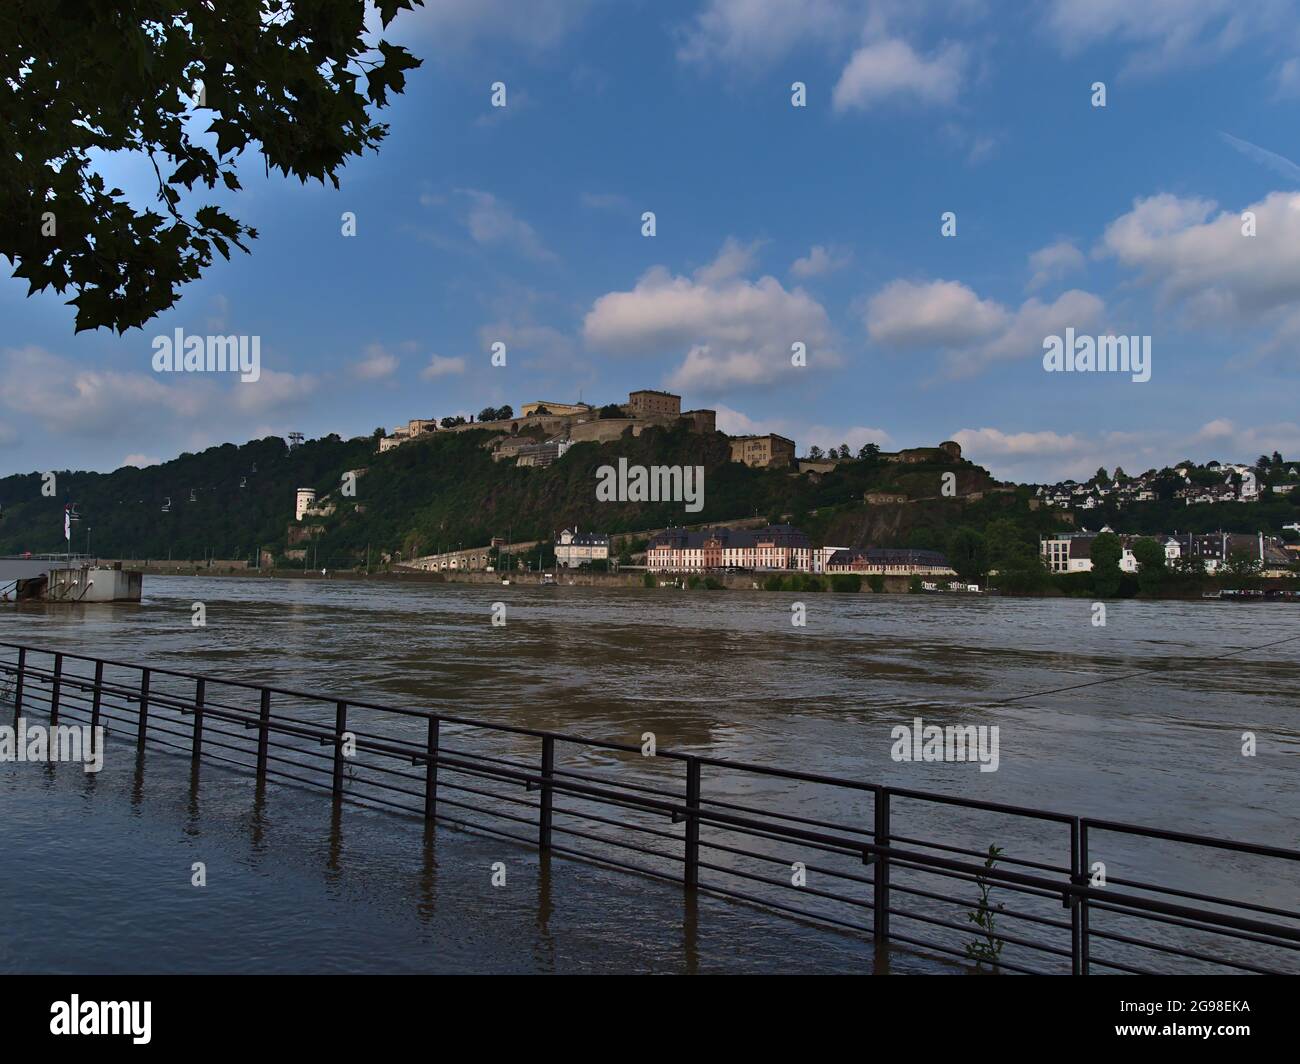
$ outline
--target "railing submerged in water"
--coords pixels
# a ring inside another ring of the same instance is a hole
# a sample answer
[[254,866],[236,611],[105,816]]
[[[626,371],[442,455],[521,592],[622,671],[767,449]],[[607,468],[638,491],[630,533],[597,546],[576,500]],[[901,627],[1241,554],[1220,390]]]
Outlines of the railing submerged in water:
[[[61,719],[135,732],[137,747],[150,743],[254,771],[259,785],[269,778],[328,790],[336,800],[379,806],[534,846],[540,850],[684,885],[694,890],[873,937],[878,957],[901,945],[1009,972],[1300,972],[1300,908],[1284,908],[1257,898],[1225,896],[1111,872],[1128,869],[1135,856],[1150,865],[1191,860],[1190,873],[1202,879],[1224,878],[1224,862],[1259,860],[1263,875],[1238,867],[1238,879],[1264,884],[1275,870],[1300,889],[1300,851],[1195,835],[664,750],[645,757],[642,747],[425,711],[399,708],[9,643],[0,643],[0,676],[9,677],[15,723],[25,709],[44,708],[52,725]],[[963,844],[976,831],[981,838],[1016,842],[1021,855]],[[1016,910],[989,900],[995,891],[1016,897]],[[1101,855],[1109,867],[1103,885],[1093,861]],[[943,891],[956,882],[972,891],[962,898]],[[1151,969],[1152,956],[1182,966]],[[903,822],[921,816],[919,830]],[[1193,855],[1213,854],[1210,866]]]

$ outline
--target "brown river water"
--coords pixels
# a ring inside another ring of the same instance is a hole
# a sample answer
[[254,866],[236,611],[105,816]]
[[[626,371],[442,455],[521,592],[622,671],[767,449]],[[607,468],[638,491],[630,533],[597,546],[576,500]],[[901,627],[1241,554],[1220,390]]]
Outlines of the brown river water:
[[[958,596],[797,594],[148,576],[142,605],[4,607],[0,640],[638,745],[648,731],[662,748],[958,796],[1293,848],[1300,847],[1300,640],[1250,651],[1300,633],[1296,605],[1210,602],[1112,602],[1098,627],[1089,601]],[[433,852],[401,818],[363,810],[331,824],[327,801],[283,787],[251,807],[247,780],[215,770],[191,780],[188,759],[150,753],[146,765],[111,759],[91,784],[75,766],[0,766],[0,813],[8,858],[0,872],[0,904],[20,915],[20,931],[0,950],[0,970],[319,971],[870,971],[869,940],[716,900],[684,920],[681,889],[564,861],[543,874],[526,848],[456,832]],[[1235,892],[1261,903],[1300,909],[1298,870],[1211,855],[1197,863],[1146,842],[1115,837],[1100,852],[1114,870],[1171,875],[1188,889]],[[915,720],[998,727],[998,770],[983,773],[975,763],[894,760],[892,729]],[[984,848],[1048,845],[954,807],[928,806],[910,811],[894,830]],[[853,802],[716,777],[706,787],[804,815],[859,816]],[[517,872],[513,889],[488,888],[487,869],[499,851]],[[899,953],[893,971],[955,969],[923,954]],[[208,857],[209,887],[190,886],[190,864]],[[65,888],[33,898],[33,876]],[[1128,678],[1053,694],[1036,693],[1124,675]],[[207,626],[192,626],[192,603],[204,603]],[[1242,756],[1243,732],[1256,735],[1256,756]],[[805,604],[807,625],[791,625],[793,603]],[[493,603],[505,603],[505,625],[492,625]],[[90,919],[75,931],[72,908]]]

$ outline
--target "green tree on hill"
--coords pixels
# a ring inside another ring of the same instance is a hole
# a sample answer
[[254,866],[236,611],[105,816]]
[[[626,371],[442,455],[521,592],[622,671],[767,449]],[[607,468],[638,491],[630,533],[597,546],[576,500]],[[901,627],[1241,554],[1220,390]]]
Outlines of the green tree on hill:
[[1163,587],[1168,574],[1164,549],[1156,540],[1144,537],[1133,543],[1132,552],[1139,567],[1138,572],[1139,589],[1145,594],[1154,595]]
[[1119,591],[1122,575],[1119,565],[1122,558],[1123,550],[1121,541],[1114,533],[1101,532],[1092,540],[1090,551],[1094,592],[1102,598],[1115,597]]
[[962,527],[953,533],[947,544],[947,557],[952,567],[962,579],[971,582],[977,582],[983,579],[988,570],[985,538],[980,532],[968,527]]

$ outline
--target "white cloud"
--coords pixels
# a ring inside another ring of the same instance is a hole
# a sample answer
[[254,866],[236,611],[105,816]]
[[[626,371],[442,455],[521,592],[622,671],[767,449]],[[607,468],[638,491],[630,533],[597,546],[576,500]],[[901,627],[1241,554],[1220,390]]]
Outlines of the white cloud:
[[689,350],[684,360],[667,378],[667,385],[677,391],[707,394],[723,394],[734,389],[755,388],[769,385],[784,375],[784,368],[774,359],[754,351],[738,351],[718,350],[708,345],[697,345]]
[[360,379],[368,380],[381,379],[391,376],[399,367],[399,360],[397,356],[389,352],[381,344],[373,343],[366,347],[364,357],[352,366],[352,373]]
[[1049,482],[1090,477],[1101,465],[1109,469],[1119,464],[1130,473],[1139,472],[1153,464],[1163,465],[1177,459],[1166,456],[1147,461],[1146,455],[1160,444],[1155,438],[1128,433],[1106,433],[1097,438],[1053,431],[1007,431],[988,426],[975,429],[966,428],[953,433],[951,438],[960,444],[965,458],[988,469],[996,478]]
[[875,443],[883,449],[891,447],[894,439],[882,428],[862,426],[839,427],[822,424],[815,424],[801,430],[796,430],[800,434],[795,438],[807,442],[799,449],[805,452],[813,445],[820,446],[824,449],[847,444],[854,456],[865,443]]
[[1006,433],[991,426],[978,429],[962,429],[952,435],[952,439],[961,445],[964,457],[981,464],[985,458],[1000,458],[1008,456],[1043,455],[1055,455],[1077,451],[1083,444],[1077,436],[1049,431]]
[[991,362],[1031,356],[1042,359],[1044,337],[1061,334],[1067,326],[1083,333],[1100,326],[1105,312],[1104,301],[1092,294],[1081,290],[1073,289],[1062,293],[1053,303],[1045,303],[1035,298],[1028,299],[1011,317],[1005,330],[986,344],[953,359],[953,371],[958,375],[976,372]]
[[1293,457],[1300,449],[1300,424],[1293,422],[1279,422],[1261,425],[1253,424],[1239,427],[1232,419],[1216,418],[1203,425],[1187,442],[1188,449],[1196,449],[1204,455],[1207,448],[1214,448],[1216,452],[1213,456],[1225,461],[1238,461],[1251,462],[1261,453],[1271,453],[1276,450]]
[[945,44],[929,58],[921,56],[907,43],[899,38],[869,41],[856,51],[840,75],[832,94],[833,107],[838,111],[869,108],[893,97],[906,97],[927,104],[945,104],[953,101],[960,90],[968,59],[966,49],[958,44]]
[[805,423],[782,417],[772,418],[752,418],[740,411],[722,404],[715,404],[716,423],[719,430],[729,435],[758,435],[776,433],[796,441],[801,453],[805,453],[813,445],[828,447],[847,443],[855,455],[864,443],[873,442],[885,449],[892,446],[893,440],[889,433],[881,428],[862,426],[847,427]]
[[[131,372],[87,367],[36,346],[0,350],[0,404],[24,424],[23,438],[57,437],[62,440],[91,440],[94,448],[91,464],[107,452],[102,444],[113,440],[150,441],[155,449],[169,446],[189,450],[229,440],[242,441],[254,436],[254,427],[265,424],[264,413],[302,406],[317,387],[317,378],[276,372],[263,367],[259,382],[242,383],[232,374]],[[142,345],[140,362],[148,366],[150,350]]]
[[319,380],[312,374],[297,374],[272,370],[263,367],[258,381],[238,384],[231,390],[231,405],[247,413],[260,413],[274,409],[302,407],[319,386]]
[[965,377],[979,372],[994,362],[1041,355],[1043,337],[1061,332],[1069,325],[1083,332],[1100,321],[1105,306],[1097,296],[1076,289],[1065,292],[1050,304],[1031,297],[1014,311],[992,300],[983,300],[967,286],[950,280],[921,283],[896,280],[868,300],[865,319],[868,336],[873,342],[899,350],[936,350],[944,353],[950,377]]
[[826,310],[802,289],[787,290],[771,275],[752,281],[735,276],[738,259],[744,257],[730,241],[715,260],[690,278],[673,274],[660,265],[645,272],[631,291],[611,292],[597,299],[584,319],[584,338],[589,349],[615,354],[642,355],[677,353],[685,358],[668,380],[671,387],[718,395],[736,387],[759,387],[792,378],[791,344],[805,343],[810,364],[825,367],[839,364],[831,347],[833,336]]
[[698,284],[714,287],[755,269],[758,259],[757,253],[762,241],[754,241],[748,244],[743,244],[729,235],[714,260],[695,271],[694,276]]
[[1153,468],[1161,468],[1185,458],[1203,462],[1209,459],[1251,461],[1261,453],[1295,454],[1300,448],[1300,423],[1286,422],[1240,427],[1226,418],[1216,418],[1192,433],[1165,430],[1109,431],[1094,435],[1051,431],[1006,431],[992,427],[958,430],[951,437],[962,445],[964,457],[989,468],[997,477],[1044,482],[1089,478],[1100,466],[1112,470],[1118,465],[1132,475]]
[[1212,420],[1201,427],[1195,438],[1199,440],[1213,440],[1231,438],[1236,431],[1232,421],[1220,418]]
[[807,256],[796,259],[790,267],[790,273],[798,278],[804,279],[837,271],[848,265],[851,260],[851,253],[828,248],[822,245],[813,245]]
[[122,459],[121,466],[134,466],[138,468],[143,468],[161,464],[161,459],[157,457],[148,456],[138,453],[132,453],[127,455]]
[[444,357],[437,354],[432,354],[429,363],[421,372],[421,377],[425,379],[435,379],[445,376],[464,374],[466,368],[466,360],[462,357]]
[[1027,287],[1033,290],[1060,279],[1070,272],[1080,269],[1085,265],[1085,258],[1081,251],[1069,240],[1061,240],[1033,252],[1029,258],[1030,268],[1034,271]]
[[867,333],[874,342],[900,349],[943,347],[963,347],[987,338],[1006,328],[1007,310],[994,301],[980,299],[972,289],[956,281],[936,281],[923,284],[896,279],[868,300],[866,319]]
[[714,405],[716,417],[716,426],[718,430],[729,435],[756,435],[776,430],[764,427],[765,423],[751,418],[747,415],[724,404],[718,403]]
[[577,364],[575,339],[568,334],[551,326],[500,320],[482,326],[477,332],[484,350],[490,352],[492,344],[499,341],[505,343],[508,364],[543,369],[572,368]]
[[[0,376],[0,401],[16,413],[35,416],[53,433],[85,437],[113,437],[145,432],[157,421],[183,421],[200,416],[217,394],[214,384],[202,375],[137,373],[83,368],[40,347],[28,346],[3,351],[4,372]],[[148,348],[143,348],[141,363],[148,365]]]
[[1140,272],[1145,280],[1157,286],[1166,301],[1185,303],[1198,320],[1221,325],[1280,325],[1287,310],[1300,300],[1300,194],[1275,192],[1247,208],[1256,215],[1256,236],[1243,236],[1241,214],[1217,210],[1214,201],[1163,194],[1136,201],[1132,210],[1108,225],[1101,243],[1102,251]]
[[[914,0],[707,0],[690,24],[678,29],[678,61],[699,69],[750,78],[764,76],[790,57],[814,53],[806,80],[810,89],[829,80],[823,74],[826,64],[842,67],[833,87],[833,105],[837,111],[868,108],[893,97],[933,104],[949,104],[957,97],[970,57],[964,44],[945,42],[925,56],[904,39],[922,28],[931,13],[931,4]],[[943,6],[944,26],[985,15],[979,0],[960,0]],[[973,155],[983,155],[992,142],[971,150]]]
[[1125,0],[1053,0],[1046,18],[1046,28],[1064,54],[1074,54],[1096,44],[1127,45],[1130,49],[1123,68],[1125,73],[1150,73],[1223,56],[1248,41],[1269,34],[1272,27],[1283,25],[1289,5],[1271,0],[1147,0],[1141,4]]
[[679,32],[678,60],[684,63],[712,67],[721,64],[733,68],[750,69],[776,62],[797,48],[810,44],[830,43],[854,32],[861,26],[862,5],[838,0],[708,0],[690,25]]
[[471,238],[479,245],[489,247],[505,246],[525,257],[540,261],[553,262],[557,257],[546,248],[532,226],[515,215],[510,207],[488,192],[471,189],[460,190],[469,201],[464,221]]

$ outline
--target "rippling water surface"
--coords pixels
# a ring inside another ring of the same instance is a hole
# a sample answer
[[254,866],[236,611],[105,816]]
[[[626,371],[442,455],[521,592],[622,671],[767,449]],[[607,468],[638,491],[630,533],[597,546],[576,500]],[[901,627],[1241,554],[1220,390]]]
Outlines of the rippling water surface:
[[[0,639],[636,744],[651,731],[661,747],[955,795],[1294,847],[1300,844],[1300,641],[1234,654],[1300,633],[1300,610],[1286,604],[1113,602],[1100,628],[1087,601],[891,595],[805,595],[807,627],[791,626],[792,594],[147,577],[143,605],[3,608]],[[861,970],[872,962],[863,941],[706,899],[686,919],[680,889],[557,861],[547,873],[526,849],[448,831],[429,843],[405,820],[356,809],[331,822],[329,803],[310,793],[275,787],[259,800],[244,776],[207,769],[192,782],[187,760],[151,751],[141,763],[111,760],[93,780],[73,766],[0,765],[0,904],[19,930],[0,945],[0,967],[21,970]],[[928,723],[997,725],[999,771],[982,774],[974,764],[894,762],[890,729],[920,716]],[[1259,900],[1295,906],[1298,885],[1244,862],[1215,859],[1189,871],[1201,887],[1247,888]],[[904,823],[935,838],[973,828],[966,812],[927,806]],[[1182,860],[1113,840],[1107,855],[1120,869],[1143,858],[1169,870]],[[822,814],[808,799],[747,789],[733,793]],[[995,705],[1005,699],[1131,673],[1125,680]],[[484,887],[498,850],[514,876],[503,889]],[[191,888],[190,865],[206,861],[210,886]],[[1257,735],[1258,756],[1242,757],[1242,732]],[[204,602],[207,627],[191,626],[191,603]],[[936,962],[901,955],[894,967],[934,967]],[[505,602],[507,625],[491,626],[492,603]]]

